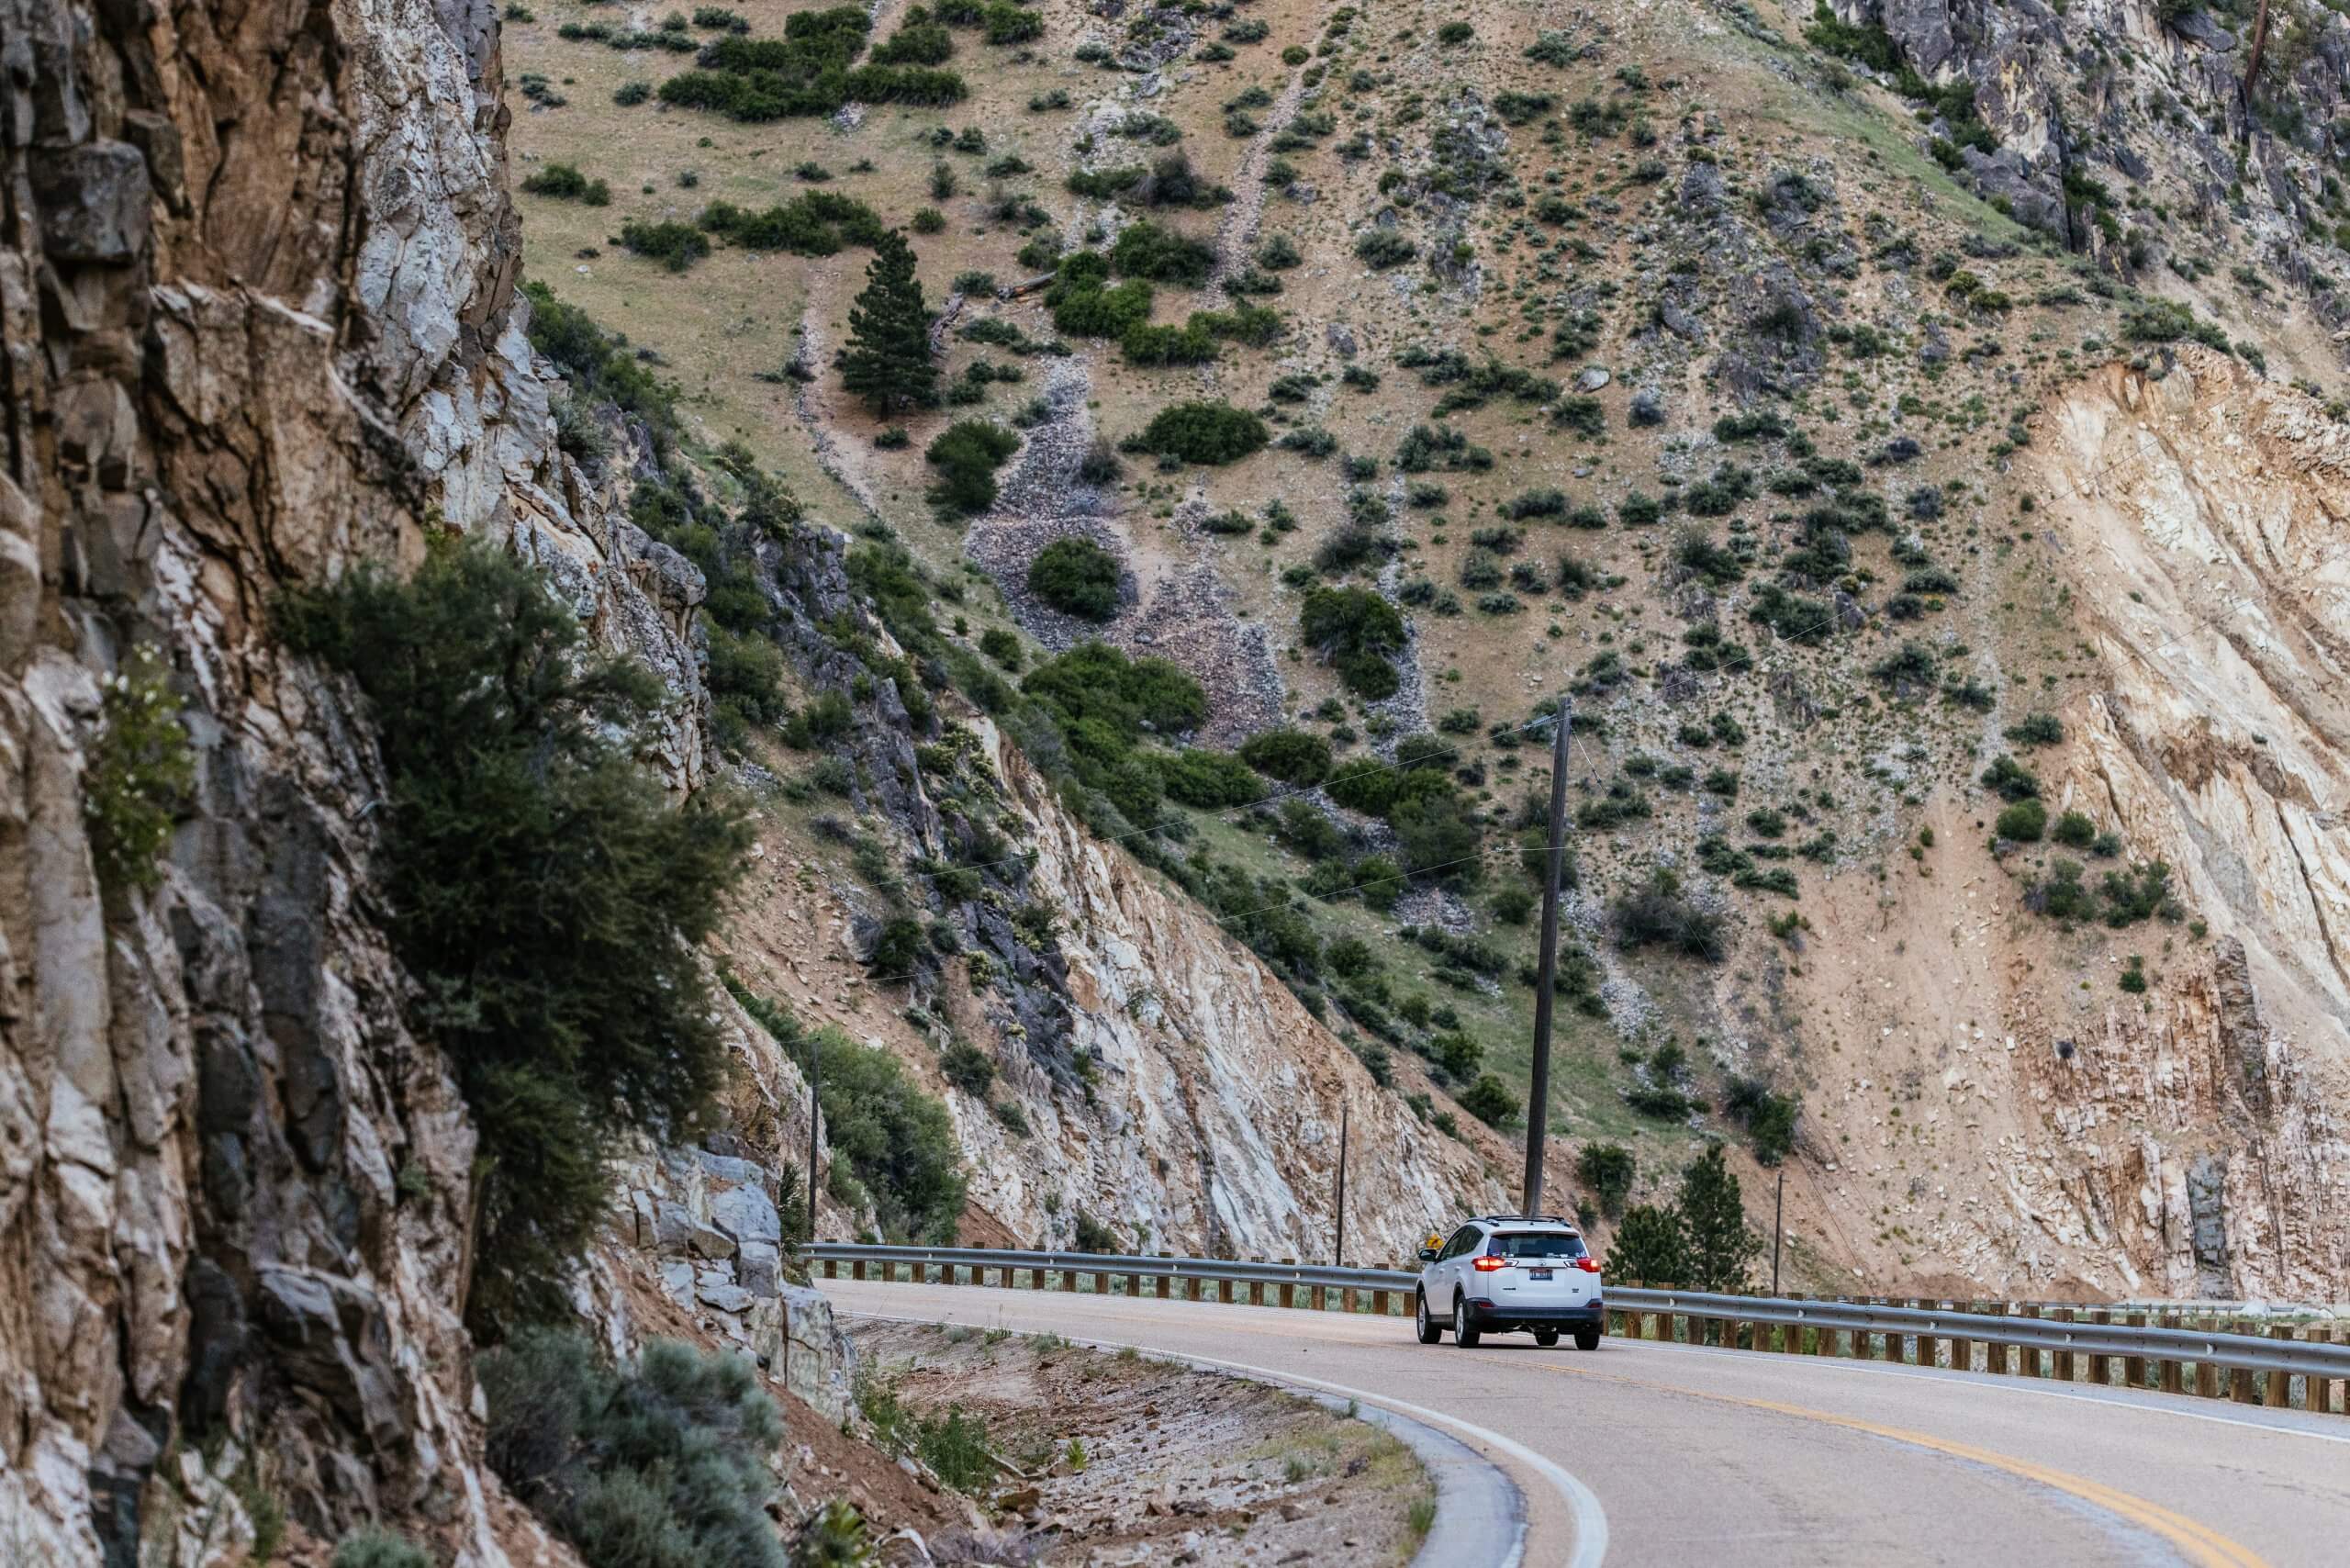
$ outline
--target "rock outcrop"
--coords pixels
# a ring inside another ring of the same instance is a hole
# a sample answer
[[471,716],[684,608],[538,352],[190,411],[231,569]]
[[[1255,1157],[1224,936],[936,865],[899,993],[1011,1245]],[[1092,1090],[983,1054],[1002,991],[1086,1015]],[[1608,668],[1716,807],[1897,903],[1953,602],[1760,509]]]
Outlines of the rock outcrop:
[[[690,617],[699,582],[662,567],[560,451],[521,325],[515,219],[505,195],[497,28],[489,7],[402,1],[247,11],[146,9],[18,0],[0,9],[0,398],[7,425],[0,457],[0,1509],[15,1548],[59,1563],[196,1561],[251,1534],[233,1481],[262,1485],[321,1536],[375,1515],[419,1521],[461,1562],[505,1561],[482,1473],[461,1300],[474,1139],[446,1066],[402,1026],[404,991],[368,892],[371,815],[384,790],[347,691],[281,654],[264,632],[274,595],[366,561],[412,560],[432,525],[491,533],[547,566],[600,638],[655,665],[683,695],[656,760],[688,788],[703,765]],[[84,775],[107,681],[140,647],[157,650],[193,745],[194,773],[154,888],[101,887],[91,853]]]

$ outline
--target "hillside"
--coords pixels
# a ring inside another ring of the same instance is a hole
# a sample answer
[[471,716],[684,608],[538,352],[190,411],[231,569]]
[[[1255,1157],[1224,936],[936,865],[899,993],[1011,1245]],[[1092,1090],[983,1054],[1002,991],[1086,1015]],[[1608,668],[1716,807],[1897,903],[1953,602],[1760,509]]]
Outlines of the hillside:
[[[1221,750],[1270,732],[1387,772],[1314,791],[1273,773],[1159,785],[1073,756],[1081,811],[1203,900],[1382,1070],[1461,1094],[1488,1071],[1522,1104],[1530,1013],[1526,884],[1508,861],[1540,813],[1546,705],[1575,697],[1572,991],[1552,1125],[1563,1162],[1597,1140],[1630,1146],[1648,1192],[1703,1137],[1729,1134],[1774,1159],[1795,1110],[1795,1240],[1807,1270],[1897,1287],[1922,1264],[1927,1227],[1966,1222],[1977,1262],[1928,1276],[2015,1291],[2322,1290],[2345,1266],[2338,1238],[2244,1219],[2223,1265],[2188,1262],[2187,1166],[2244,1136],[2217,1103],[2174,1113],[2183,1149],[2124,1160],[2169,1219],[2117,1244],[2121,1176],[2090,1177],[2073,1127],[2016,1081],[1987,1089],[2017,1123],[1994,1136],[1956,1100],[1935,1117],[1975,1124],[1922,1162],[1889,1158],[1897,1108],[1952,1067],[1945,1024],[2053,1053],[2082,978],[2102,1008],[2189,1007],[2248,922],[2254,989],[2322,1081],[2343,1064],[2331,887],[2277,919],[2251,889],[2203,874],[2163,766],[2132,801],[2067,783],[2128,707],[2129,660],[2075,625],[2112,590],[2071,566],[2130,525],[2080,503],[2107,458],[2076,459],[2073,403],[2121,360],[2162,375],[2191,336],[2322,403],[2335,370],[2330,186],[2310,137],[2339,89],[2328,14],[2300,21],[2247,114],[2223,71],[2222,17],[2093,13],[1830,19],[1695,7],[1480,17],[1252,6],[1213,11],[845,14],[749,6],[695,17],[557,4],[506,28],[516,59],[567,101],[512,95],[520,172],[565,165],[609,185],[610,206],[522,196],[530,268],[675,373],[690,420],[782,474],[811,517],[904,548],[959,646],[1011,628],[1032,662],[1092,638],[1177,663],[1209,696],[1192,742]],[[941,407],[873,414],[834,369],[868,259],[860,213],[910,230],[944,354]],[[711,111],[728,52],[822,25],[887,62],[953,73],[948,104]],[[1897,908],[1938,902],[1957,857],[1985,908],[1984,965],[1917,992]],[[974,416],[1018,436],[989,501],[934,506],[931,442]],[[1203,401],[1239,409],[1239,458],[1206,464],[1149,451],[1143,433],[1164,409]],[[1031,564],[1067,537],[1106,552],[1110,599],[1072,615],[1031,587]],[[2004,808],[1975,778],[2012,753],[2049,806],[2034,838],[1973,854]],[[1400,643],[1348,660],[1362,626],[1308,622],[1308,600],[1379,623],[1363,589],[1398,610]],[[2042,1151],[2050,1192],[2007,1182],[1999,1135]],[[2014,91],[2097,59],[2133,87]],[[700,230],[676,264],[631,251],[659,223]],[[2040,913],[2057,857],[2086,866],[2086,898]],[[2275,1158],[2330,1165],[2340,1134],[2321,1124]],[[1286,880],[1304,931],[1265,923],[1267,876]],[[888,996],[841,1000],[843,1021],[888,1033]],[[1017,1235],[1052,1227],[1010,1196],[979,1201]],[[2110,957],[2153,958],[2148,991],[2116,991]],[[1631,897],[1662,875],[1677,890],[1631,935]],[[1437,801],[1398,810],[1382,784],[1399,772]],[[1931,1075],[1886,1043],[1923,1027]],[[977,1039],[1015,1078],[1021,1041]],[[2300,803],[2323,813],[2330,759]]]

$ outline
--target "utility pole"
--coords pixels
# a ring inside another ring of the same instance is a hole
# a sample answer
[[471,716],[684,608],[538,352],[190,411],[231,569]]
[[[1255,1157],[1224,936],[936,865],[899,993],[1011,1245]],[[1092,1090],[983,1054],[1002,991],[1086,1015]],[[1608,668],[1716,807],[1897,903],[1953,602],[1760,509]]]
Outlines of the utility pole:
[[1334,1267],[1344,1267],[1344,1243],[1346,1215],[1346,1173],[1349,1137],[1350,1104],[1342,1102],[1341,1138],[1337,1170],[1335,1200],[1336,1222],[1336,1242],[1334,1249]]
[[1523,1204],[1527,1215],[1541,1213],[1559,920],[1558,899],[1563,867],[1568,749],[1572,715],[1571,698],[1561,695],[1555,724],[1546,877],[1544,883],[1531,1080],[1527,1113],[1528,1122]]
[[811,1128],[809,1137],[807,1163],[807,1185],[808,1240],[812,1243],[816,1238],[818,1174],[817,1170],[819,1126],[821,1114],[820,1083],[822,1040],[813,1033],[808,1035],[811,1107]]
[[1777,1171],[1776,1198],[1773,1243],[1773,1275],[1772,1294],[1775,1297],[1780,1294],[1780,1266],[1782,1244],[1784,1238],[1784,1208],[1785,1170],[1783,1164]]

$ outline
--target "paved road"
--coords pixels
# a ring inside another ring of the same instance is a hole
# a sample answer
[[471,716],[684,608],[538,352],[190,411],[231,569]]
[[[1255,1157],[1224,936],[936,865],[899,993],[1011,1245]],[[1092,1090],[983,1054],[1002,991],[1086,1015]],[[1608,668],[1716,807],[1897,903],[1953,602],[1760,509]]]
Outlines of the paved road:
[[839,1280],[822,1282],[845,1313],[967,1323],[1156,1350],[1319,1383],[1447,1428],[1504,1467],[1528,1500],[1529,1564],[1728,1568],[1734,1564],[2184,1564],[2224,1568],[2350,1563],[2350,1419],[2124,1392],[2038,1384],[1991,1376],[1608,1338],[1595,1353],[1538,1349],[1523,1335],[1488,1339],[1476,1350],[1416,1345],[1407,1320],[1147,1299]]

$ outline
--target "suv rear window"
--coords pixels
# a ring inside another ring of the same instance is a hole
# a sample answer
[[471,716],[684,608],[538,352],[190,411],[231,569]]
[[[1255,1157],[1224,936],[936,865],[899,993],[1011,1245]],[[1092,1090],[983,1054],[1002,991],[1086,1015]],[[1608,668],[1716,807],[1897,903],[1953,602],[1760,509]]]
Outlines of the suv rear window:
[[1576,1259],[1585,1255],[1585,1248],[1581,1236],[1567,1232],[1517,1232],[1496,1234],[1488,1249],[1489,1255],[1516,1258],[1550,1258]]

